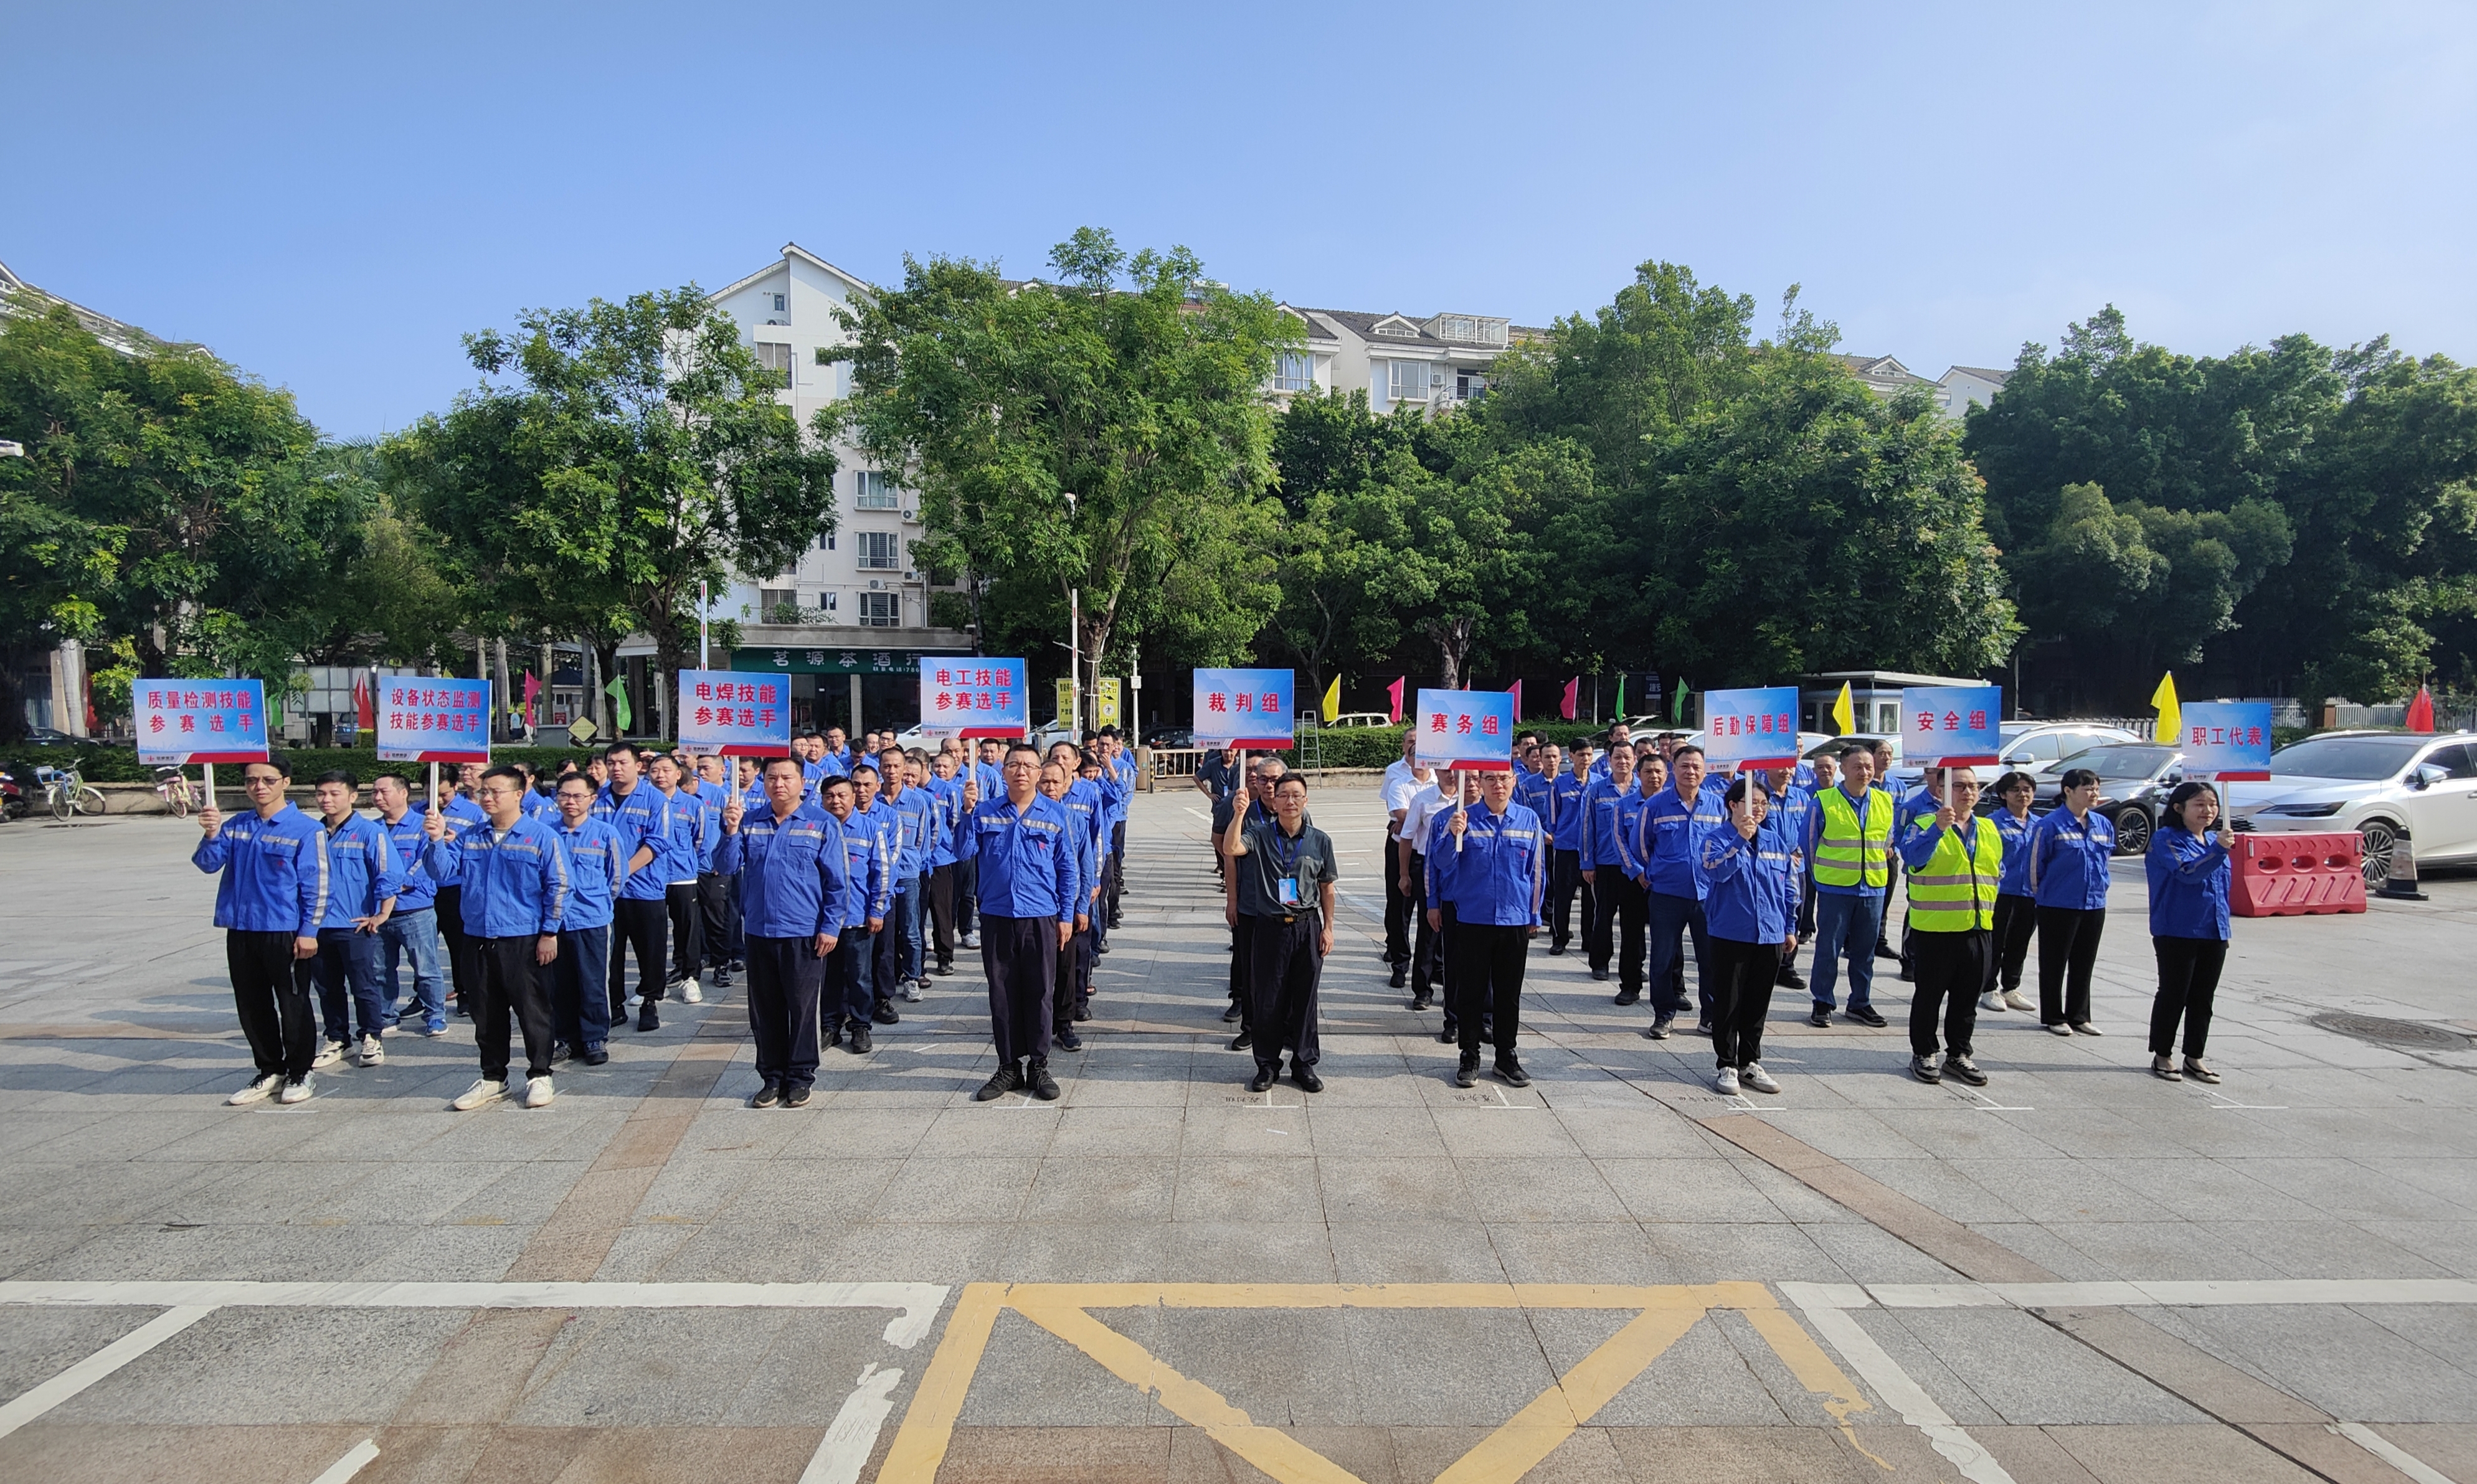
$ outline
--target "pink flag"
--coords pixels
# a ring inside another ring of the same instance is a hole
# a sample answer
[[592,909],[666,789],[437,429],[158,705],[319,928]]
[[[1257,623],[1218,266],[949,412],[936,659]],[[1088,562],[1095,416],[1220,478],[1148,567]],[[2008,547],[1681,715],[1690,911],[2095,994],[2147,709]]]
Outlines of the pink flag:
[[1508,693],[1512,698],[1512,712],[1514,722],[1518,725],[1522,716],[1522,684],[1518,679],[1509,689]]
[[1561,715],[1565,721],[1577,720],[1578,705],[1579,676],[1570,680],[1564,689],[1561,705]]
[[1390,721],[1397,725],[1402,721],[1404,693],[1408,676],[1399,678],[1387,688],[1390,704]]

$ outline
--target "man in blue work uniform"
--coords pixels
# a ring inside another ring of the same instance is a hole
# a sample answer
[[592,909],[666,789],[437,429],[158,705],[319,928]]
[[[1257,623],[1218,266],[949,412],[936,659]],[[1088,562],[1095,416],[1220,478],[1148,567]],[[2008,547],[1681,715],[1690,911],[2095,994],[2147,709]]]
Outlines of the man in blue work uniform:
[[1871,984],[1896,840],[1893,825],[1894,802],[1886,791],[1872,787],[1876,754],[1865,744],[1850,743],[1839,752],[1839,782],[1815,796],[1816,808],[1809,823],[1808,848],[1817,895],[1816,930],[1813,961],[1810,1025],[1828,1026],[1839,966],[1845,958],[1849,977],[1848,1017],[1877,1028],[1888,1024],[1871,1006]]
[[697,886],[702,930],[704,981],[718,989],[731,987],[733,967],[741,956],[733,887],[735,878],[714,869],[713,854],[720,843],[719,817],[734,792],[728,781],[732,759],[709,754],[697,759],[695,776],[683,784],[708,813]]
[[933,831],[925,856],[927,889],[926,900],[931,925],[930,941],[935,951],[934,974],[942,977],[952,974],[956,942],[954,842],[965,811],[958,755],[942,751],[932,759],[924,789],[932,804]]
[[522,777],[505,764],[485,770],[474,795],[486,821],[449,838],[443,816],[425,819],[426,863],[435,879],[463,886],[462,908],[478,973],[473,1012],[482,1076],[449,1106],[466,1112],[507,1096],[512,1012],[521,1028],[528,1063],[525,1107],[547,1107],[555,1093],[551,1078],[554,1034],[549,994],[538,970],[555,963],[567,890],[566,856],[555,829],[521,813]]
[[311,967],[327,1031],[320,1063],[342,1058],[358,1019],[357,1065],[369,1068],[384,1063],[383,1034],[388,1003],[378,971],[378,930],[388,918],[402,883],[403,866],[384,826],[355,811],[359,781],[351,773],[338,770],[321,774],[313,785],[330,870],[327,909],[318,928],[319,951]]
[[1078,905],[1071,937],[1058,955],[1053,982],[1051,1043],[1056,1050],[1080,1051],[1082,1042],[1071,1026],[1076,1019],[1089,1019],[1089,1009],[1082,1002],[1088,995],[1088,978],[1083,978],[1090,964],[1091,918],[1086,907],[1100,867],[1091,813],[1072,807],[1066,799],[1074,781],[1065,764],[1054,758],[1041,767],[1038,789],[1042,798],[1064,808],[1070,827],[1069,849],[1076,862],[1077,876],[1074,899]]
[[[1491,1023],[1496,1076],[1519,1088],[1531,1082],[1516,1058],[1519,1002],[1530,938],[1539,932],[1550,843],[1539,816],[1512,801],[1512,773],[1496,769],[1481,775],[1481,805],[1441,815],[1446,837],[1439,847],[1455,857],[1444,878],[1455,912],[1454,940],[1449,951],[1447,992],[1460,1026],[1461,1054],[1454,1079],[1459,1087],[1475,1086],[1484,1017]],[[1432,908],[1432,927],[1442,917]]]
[[1104,758],[1119,785],[1114,804],[1111,850],[1112,865],[1106,928],[1113,930],[1121,925],[1121,907],[1127,860],[1126,833],[1132,798],[1138,785],[1139,777],[1134,755],[1123,734],[1114,726],[1102,729]]
[[[438,887],[434,902],[441,933],[446,945],[449,970],[448,980],[458,1003],[459,1015],[470,1019],[476,973],[471,946],[463,927],[460,887],[444,883]],[[450,838],[465,829],[482,824],[486,816],[471,796],[481,775],[481,764],[461,764],[442,791],[445,799],[432,798],[414,808],[425,815],[432,807],[443,808]]]
[[1648,977],[1657,997],[1654,1023],[1643,1033],[1651,1039],[1665,1039],[1675,1016],[1685,1008],[1680,961],[1683,937],[1690,937],[1697,974],[1698,1032],[1711,1034],[1713,1005],[1709,973],[1709,930],[1703,901],[1709,885],[1696,869],[1702,834],[1726,823],[1721,792],[1706,787],[1706,759],[1701,748],[1684,744],[1671,753],[1669,784],[1645,806],[1639,835],[1649,867],[1646,899],[1649,945]]
[[626,959],[633,952],[638,969],[638,1031],[659,1029],[658,1002],[663,998],[666,979],[665,940],[668,922],[665,858],[674,826],[669,803],[661,790],[643,778],[642,753],[623,740],[607,746],[603,754],[611,779],[597,798],[593,816],[612,825],[628,853],[614,915],[609,987],[613,1024],[624,1021],[627,1006]]
[[1094,954],[1105,954],[1110,951],[1108,937],[1113,903],[1116,897],[1121,865],[1116,855],[1123,838],[1127,795],[1126,783],[1110,755],[1108,738],[1097,737],[1084,751],[1077,770],[1082,780],[1097,793],[1100,803],[1098,832],[1095,843],[1100,864],[1099,894],[1092,908],[1091,944]]
[[[1939,812],[1945,776],[1945,768],[1932,763],[1922,768],[1920,785],[1901,795],[1893,814],[1893,836],[1896,855],[1907,874],[1907,855],[1902,850],[1914,832],[1921,828]],[[1898,955],[1900,979],[1907,982],[1915,978],[1913,931],[1905,910]],[[1886,910],[1888,922],[1891,906],[1888,896]]]
[[[875,1007],[875,980],[871,944],[884,924],[890,900],[890,863],[883,835],[858,815],[856,777],[825,780],[820,791],[825,809],[840,829],[845,852],[845,891],[837,946],[828,962],[820,998],[824,1046],[846,1045],[854,1055],[868,1055],[874,1048],[871,1025]],[[863,762],[857,771],[875,772]]]
[[1011,745],[1003,760],[1007,794],[977,806],[963,837],[962,853],[979,860],[983,915],[983,948],[998,1068],[973,1098],[986,1101],[1027,1087],[1041,1101],[1055,1101],[1060,1092],[1047,1068],[1056,959],[1072,934],[1079,876],[1070,846],[1073,831],[1064,809],[1038,794],[1039,754],[1029,742]]
[[[421,813],[413,808],[408,783],[394,775],[381,775],[371,786],[380,820],[405,871],[391,912],[380,928],[381,977],[388,1006],[386,1023],[392,1026],[409,1017],[417,1017],[419,1033],[427,1037],[442,1035],[445,1027],[444,987],[440,965],[439,930],[435,910],[436,887],[421,861],[425,849]],[[413,980],[413,1000],[399,1002],[398,964],[408,962]]]
[[[1001,765],[1004,744],[995,738],[983,738],[978,745],[978,758],[972,762],[965,777],[967,784],[964,818],[983,802],[999,797],[1005,792]],[[975,951],[979,948],[977,865],[973,860],[959,856],[955,872],[959,896],[958,924],[962,948]]]
[[[1812,784],[1797,781],[1801,773],[1811,779],[1812,772],[1802,764],[1796,768],[1769,769],[1770,817],[1792,853],[1792,884],[1798,895],[1798,910],[1792,914],[1794,933],[1811,933],[1812,883],[1806,846],[1815,806]],[[1777,985],[1803,991],[1808,986],[1795,968],[1795,947],[1784,952],[1776,979]]]
[[670,754],[659,754],[648,764],[649,779],[661,792],[672,818],[666,844],[653,869],[663,879],[665,914],[673,962],[665,977],[666,994],[676,992],[687,1003],[702,1003],[704,995],[698,977],[703,956],[703,918],[699,880],[716,854],[719,809],[711,809],[686,786],[694,777]]
[[763,775],[770,808],[751,818],[736,804],[724,812],[717,866],[739,878],[748,963],[748,1013],[761,1087],[751,1101],[751,1107],[803,1106],[809,1101],[819,1060],[819,1000],[828,957],[838,945],[845,908],[847,855],[839,824],[816,806],[803,802],[807,786],[796,758],[768,758]]
[[219,874],[213,923],[226,931],[227,963],[239,1020],[256,1067],[251,1082],[226,1099],[234,1106],[275,1099],[285,1104],[298,1103],[312,1096],[313,1062],[317,1051],[317,1026],[310,991],[309,962],[318,952],[318,930],[327,913],[329,872],[324,830],[285,800],[290,766],[280,754],[243,765],[243,779],[253,810],[228,822],[211,800],[198,817],[204,836],[191,858],[202,873]]
[[1548,952],[1552,955],[1564,955],[1571,941],[1572,912],[1579,894],[1586,940],[1597,910],[1596,894],[1583,878],[1582,848],[1589,815],[1582,803],[1589,784],[1592,754],[1589,740],[1577,741],[1570,754],[1568,769],[1554,776],[1549,791],[1550,812],[1543,817],[1551,831],[1553,853],[1547,926],[1551,939]]
[[[1634,773],[1634,787],[1615,802],[1613,830],[1621,857],[1613,874],[1618,893],[1611,915],[1618,926],[1615,941],[1619,988],[1614,1003],[1628,1006],[1640,1001],[1646,954],[1645,928],[1650,872],[1643,825],[1649,804],[1666,785],[1665,767],[1656,754],[1647,747],[1639,751]],[[1603,867],[1597,873],[1597,888],[1608,902],[1613,872]]]
[[1554,745],[1535,742],[1525,746],[1517,753],[1514,801],[1533,809],[1546,825],[1550,823],[1549,806],[1550,788],[1554,781],[1557,765],[1551,758]]
[[898,994],[906,1001],[918,1002],[927,986],[922,923],[925,907],[924,875],[935,828],[936,801],[920,784],[926,770],[916,772],[910,753],[898,747],[887,747],[879,755],[880,785],[879,807],[888,810],[888,840],[895,865],[894,898],[886,931],[879,937],[879,997],[884,1002]]
[[877,1026],[899,1024],[900,1016],[893,1004],[895,960],[890,957],[902,904],[897,896],[902,889],[896,842],[900,827],[894,811],[879,797],[882,778],[871,754],[864,754],[850,775],[855,792],[855,812],[846,827],[868,830],[886,860],[888,904],[880,929],[870,935],[869,956],[866,960],[873,1002],[870,1021]]
[[588,1067],[608,1062],[607,1043],[612,1020],[607,985],[611,929],[625,851],[617,831],[606,821],[592,817],[596,792],[584,774],[571,774],[561,779],[555,799],[555,828],[567,860],[570,895],[560,925],[558,956],[549,967],[555,1037]]
[[1329,836],[1306,822],[1308,785],[1303,774],[1283,775],[1274,787],[1274,821],[1250,825],[1235,818],[1225,841],[1226,854],[1240,878],[1240,897],[1254,923],[1250,951],[1252,1009],[1257,1071],[1248,1090],[1266,1093],[1279,1075],[1283,1051],[1289,1050],[1292,1076],[1304,1092],[1320,1093],[1317,989],[1321,967],[1332,947],[1338,861]]
[[[1586,947],[1591,978],[1604,982],[1610,977],[1609,964],[1614,952],[1614,930],[1628,899],[1624,851],[1617,834],[1617,806],[1633,790],[1633,750],[1621,743],[1613,746],[1606,759],[1607,772],[1590,782],[1582,799],[1585,817],[1582,858],[1583,879],[1594,889],[1597,912],[1586,925]],[[1620,996],[1619,1003],[1633,1003],[1639,996],[1639,984],[1635,996]]]

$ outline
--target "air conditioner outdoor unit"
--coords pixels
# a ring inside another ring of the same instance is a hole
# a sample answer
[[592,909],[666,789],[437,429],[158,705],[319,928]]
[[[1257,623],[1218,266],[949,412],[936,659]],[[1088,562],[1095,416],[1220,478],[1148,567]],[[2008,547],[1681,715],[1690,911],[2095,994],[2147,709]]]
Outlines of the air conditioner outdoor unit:
[[904,580],[908,581],[916,581],[918,575],[915,569],[906,569],[904,573]]
[[882,590],[882,580],[871,579],[868,584],[870,590],[875,591]]
[[919,519],[917,509],[907,508],[902,510],[901,515],[902,519],[909,522],[915,522]]

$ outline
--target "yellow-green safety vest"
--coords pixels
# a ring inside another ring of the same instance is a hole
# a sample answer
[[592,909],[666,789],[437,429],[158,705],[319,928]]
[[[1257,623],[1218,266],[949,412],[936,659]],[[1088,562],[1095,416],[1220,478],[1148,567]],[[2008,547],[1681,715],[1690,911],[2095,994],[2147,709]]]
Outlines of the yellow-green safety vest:
[[2002,839],[1991,821],[1974,816],[1968,823],[1974,826],[1974,849],[1966,848],[1961,828],[1943,830],[1926,866],[1909,874],[1909,926],[1917,931],[1953,932],[1990,929],[2003,853]]
[[1889,886],[1890,876],[1889,862],[1894,802],[1885,790],[1868,787],[1862,827],[1861,810],[1838,784],[1820,790],[1817,796],[1822,830],[1814,857],[1814,874],[1817,884],[1846,888]]

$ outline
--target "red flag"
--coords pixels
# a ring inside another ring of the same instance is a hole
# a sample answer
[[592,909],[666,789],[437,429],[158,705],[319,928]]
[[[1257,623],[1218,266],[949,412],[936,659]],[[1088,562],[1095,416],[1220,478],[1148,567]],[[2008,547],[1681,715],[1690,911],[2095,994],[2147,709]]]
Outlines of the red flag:
[[1563,692],[1561,706],[1561,715],[1564,720],[1572,721],[1577,719],[1578,705],[1579,677],[1575,677],[1568,681]]
[[367,672],[357,673],[354,687],[354,699],[358,729],[364,732],[375,732],[374,700]]
[[533,723],[535,703],[541,688],[539,678],[530,670],[524,673],[523,689],[523,712],[528,724]]
[[1521,700],[1522,684],[1518,679],[1509,689],[1508,693],[1512,698],[1512,711],[1514,721],[1518,726],[1522,717],[1522,704]]
[[1392,723],[1399,724],[1403,718],[1404,695],[1407,676],[1399,678],[1387,688],[1390,704],[1390,719]]
[[2434,708],[2429,688],[2421,685],[2419,691],[2407,708],[2404,724],[2408,731],[2417,733],[2431,733],[2435,730]]

